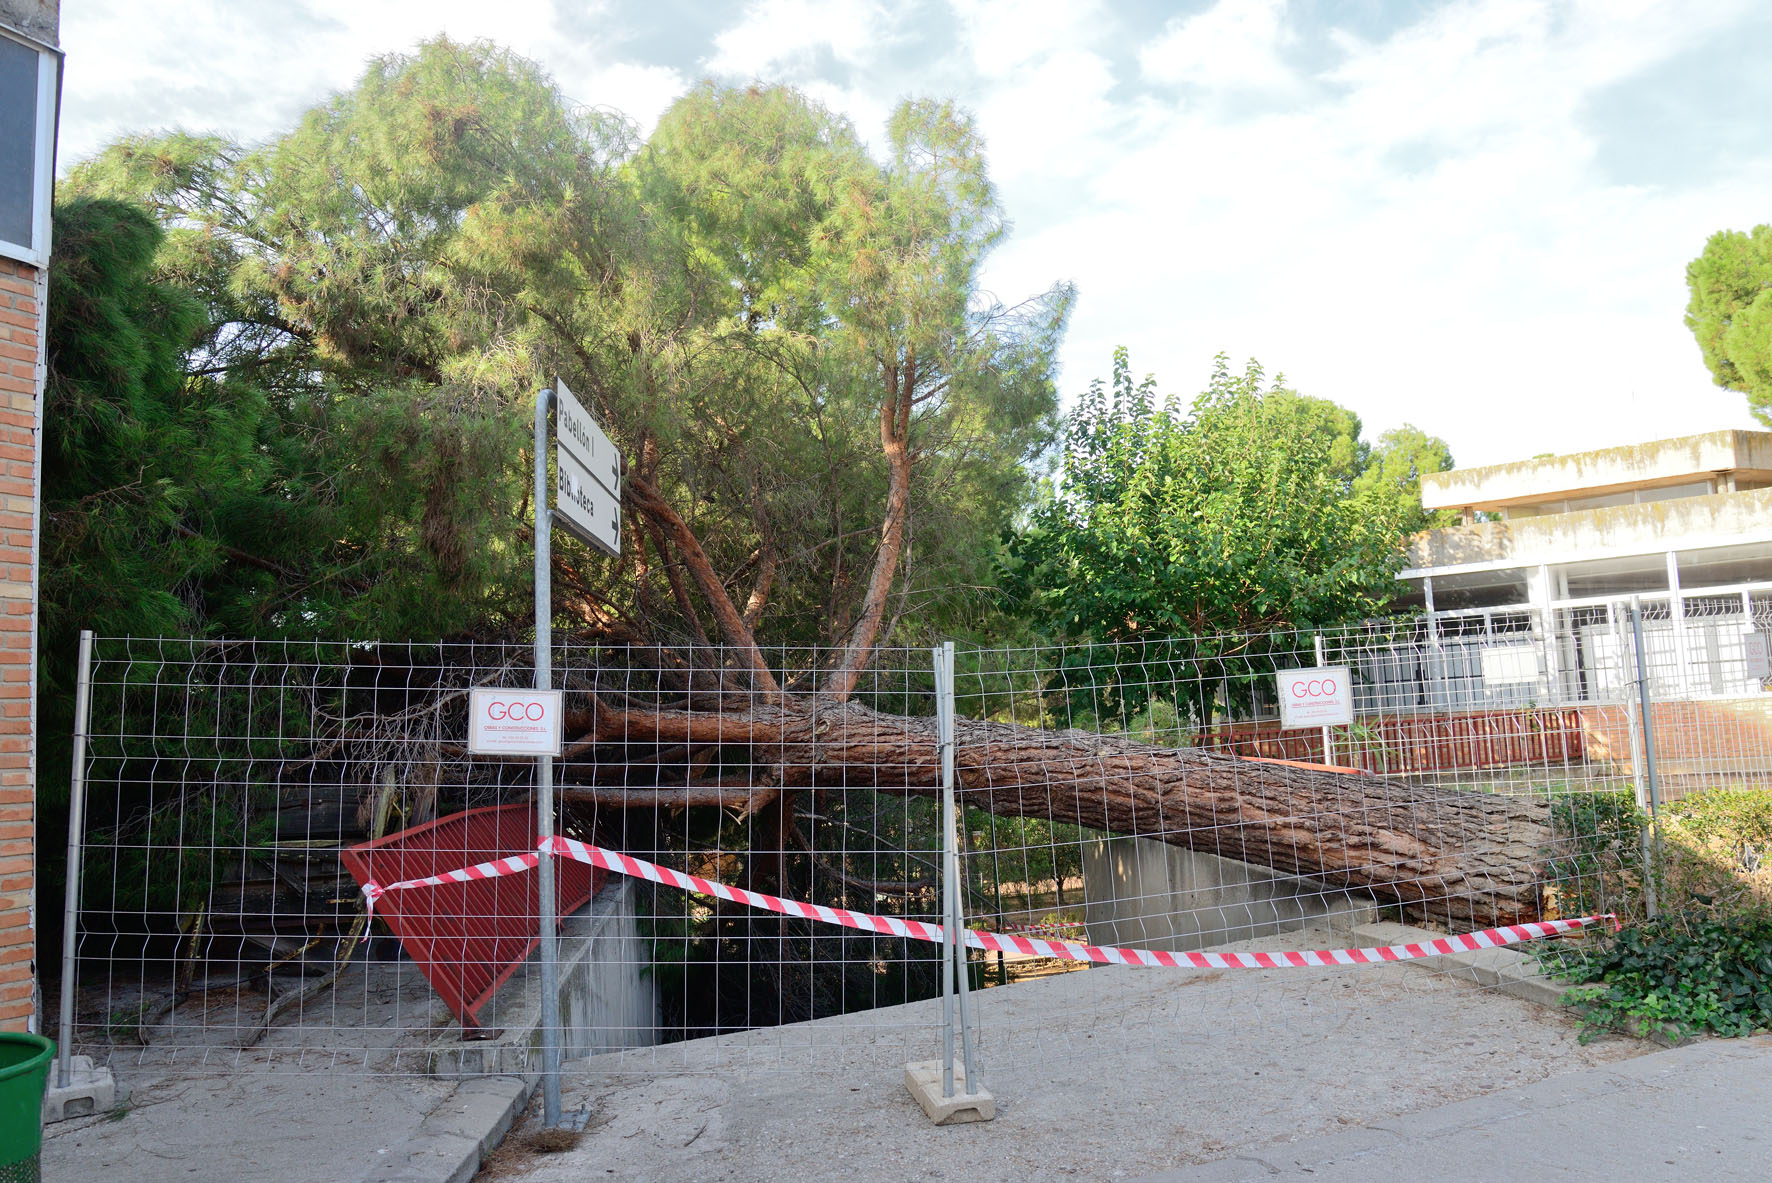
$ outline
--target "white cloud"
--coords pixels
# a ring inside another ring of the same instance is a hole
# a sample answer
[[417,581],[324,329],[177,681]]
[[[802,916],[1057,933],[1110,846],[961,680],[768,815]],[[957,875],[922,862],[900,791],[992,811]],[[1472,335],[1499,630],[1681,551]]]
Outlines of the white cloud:
[[1141,72],[1150,81],[1173,85],[1182,84],[1215,90],[1293,90],[1299,82],[1294,72],[1283,63],[1279,51],[1294,39],[1285,24],[1286,0],[1222,0],[1211,9],[1193,16],[1172,18],[1163,36],[1139,53]]
[[572,94],[575,99],[588,105],[613,109],[633,120],[643,135],[649,134],[666,108],[689,88],[690,80],[671,67],[619,62],[606,68],[587,70],[589,81]]
[[883,4],[857,0],[754,0],[738,23],[717,35],[708,68],[715,73],[755,77],[808,67],[820,50],[828,51],[836,61],[853,66],[868,60],[886,34],[890,19]]
[[1062,360],[1068,394],[1105,372],[1116,343],[1178,392],[1198,389],[1217,350],[1258,358],[1306,391],[1353,406],[1373,434],[1407,419],[1446,437],[1466,464],[1749,423],[1742,395],[1713,388],[1682,321],[1685,264],[1714,230],[1772,221],[1772,152],[1719,159],[1711,176],[1629,187],[1599,169],[1594,97],[1750,26],[1755,0],[1451,0],[1390,31],[1356,34],[1321,26],[1326,6],[1231,0],[1165,24],[1141,52],[1118,5],[1060,0],[950,0],[947,11],[855,1],[759,0],[734,13],[726,27],[664,62],[623,58],[621,48],[564,33],[558,8],[541,0],[410,5],[321,2],[256,9],[217,0],[87,3],[65,8],[64,159],[89,151],[120,130],[180,123],[256,140],[290,123],[307,105],[352,82],[369,54],[405,49],[425,35],[488,36],[542,62],[575,100],[621,108],[647,129],[695,71],[791,82],[851,119],[876,144],[888,111],[906,93],[952,95],[975,110],[1016,235],[992,262],[985,283],[1007,300],[1074,278],[1082,294]]
[[[1383,41],[1339,37],[1342,59],[1313,80],[1322,97],[1263,115],[1235,119],[1187,88],[1151,102],[1104,147],[1097,138],[1051,136],[1048,154],[1061,159],[1074,148],[1109,156],[1082,215],[1055,221],[1013,241],[993,269],[993,284],[1009,290],[1055,271],[1078,279],[1082,295],[1063,357],[1068,391],[1105,372],[1113,345],[1129,345],[1135,366],[1185,394],[1201,385],[1214,351],[1257,356],[1308,392],[1340,400],[1363,414],[1372,433],[1408,420],[1448,438],[1466,463],[1749,423],[1742,397],[1711,386],[1682,322],[1684,265],[1714,228],[1767,219],[1763,190],[1772,159],[1741,162],[1726,181],[1665,191],[1614,187],[1597,175],[1585,107],[1593,92],[1710,36],[1731,13],[1652,8],[1623,19],[1607,7],[1556,14],[1539,4],[1498,0],[1453,6]],[[1219,45],[1240,44],[1255,76],[1285,33],[1243,5],[1239,20],[1210,26]],[[1021,199],[1013,183],[1005,187],[1011,211]]]

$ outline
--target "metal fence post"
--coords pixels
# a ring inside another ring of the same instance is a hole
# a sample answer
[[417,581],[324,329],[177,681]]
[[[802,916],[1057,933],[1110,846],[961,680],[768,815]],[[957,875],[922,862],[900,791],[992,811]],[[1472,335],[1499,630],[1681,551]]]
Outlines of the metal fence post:
[[932,653],[938,728],[938,746],[942,760],[941,867],[943,926],[942,1010],[943,1044],[942,1096],[945,1100],[954,1096],[954,983],[955,968],[954,949],[959,934],[953,922],[956,879],[952,872],[955,835],[951,784],[948,778],[948,748],[950,727],[947,668],[947,645],[934,647]]
[[963,936],[965,887],[959,856],[962,832],[955,794],[956,773],[955,700],[955,647],[951,641],[944,643],[940,698],[945,707],[940,716],[944,810],[947,818],[949,861],[946,875],[951,903],[948,922],[954,935],[954,968],[958,978],[958,1005],[960,1036],[967,1095],[977,1094],[979,1083],[974,1058],[973,1034],[971,1028],[969,958]]
[[[1331,766],[1335,764],[1335,753],[1332,727],[1324,726],[1321,730],[1324,753],[1323,762],[1325,766]],[[1320,671],[1325,665],[1325,647],[1321,633],[1314,636],[1314,644],[1316,665]]]
[[77,922],[80,901],[81,867],[85,813],[85,764],[90,715],[91,669],[94,635],[91,630],[82,630],[79,639],[75,718],[70,789],[69,820],[63,926],[62,973],[61,977],[57,1087],[70,1087],[77,961],[76,956]]
[[1657,879],[1659,871],[1659,789],[1655,757],[1655,746],[1648,667],[1644,637],[1640,597],[1632,596],[1630,610],[1634,641],[1635,663],[1643,759],[1647,782],[1647,803],[1650,821],[1642,840],[1644,861],[1645,905],[1648,918],[1654,921],[1659,915]]
[[[539,830],[538,891],[544,1115],[544,1125],[552,1129],[561,1123],[560,1065],[561,1061],[558,985],[555,869],[551,847],[554,830],[553,758],[548,755],[538,756],[537,817]],[[551,690],[551,534],[552,524],[547,467],[548,414],[554,391],[546,388],[537,394],[534,427],[534,505],[535,689]]]

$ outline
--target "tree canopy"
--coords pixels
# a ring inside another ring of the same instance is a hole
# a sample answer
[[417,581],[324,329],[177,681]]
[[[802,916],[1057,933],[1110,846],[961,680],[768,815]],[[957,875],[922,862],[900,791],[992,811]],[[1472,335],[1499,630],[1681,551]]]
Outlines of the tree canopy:
[[1395,596],[1403,535],[1422,521],[1418,495],[1411,497],[1419,473],[1450,464],[1444,444],[1410,427],[1385,435],[1376,451],[1360,440],[1359,418],[1329,401],[1300,396],[1252,362],[1238,375],[1221,354],[1206,389],[1185,408],[1172,399],[1159,403],[1154,377],[1134,384],[1126,350],[1115,350],[1111,386],[1094,381],[1065,426],[1061,473],[1013,545],[1006,591],[1050,635],[1107,643],[1138,643],[1127,659],[1143,663],[1166,660],[1146,647],[1175,637],[1206,638],[1283,628],[1307,629],[1371,618]]
[[[153,363],[171,403],[226,402],[229,439],[252,441],[236,465],[211,464],[203,497],[163,504],[159,529],[189,540],[191,554],[123,580],[166,604],[154,627],[255,635],[424,636],[517,629],[528,611],[528,400],[556,374],[581,392],[625,451],[624,556],[612,562],[570,543],[556,550],[556,610],[567,627],[610,640],[821,645],[839,692],[882,639],[968,611],[980,601],[1003,528],[1030,491],[1029,462],[1048,445],[1057,422],[1052,361],[1071,298],[1064,284],[1009,307],[980,292],[978,267],[1007,231],[972,120],[949,104],[908,101],[895,114],[878,160],[843,119],[787,87],[697,88],[675,103],[644,143],[618,114],[576,109],[534,65],[492,46],[440,40],[373,62],[357,86],[309,112],[296,128],[257,149],[183,133],[128,138],[71,171],[62,196],[144,206],[163,235],[140,279],[182,300],[177,344]],[[112,478],[86,473],[67,486],[72,497]],[[244,574],[203,559],[224,552]]]
[[1758,225],[1751,232],[1721,231],[1711,236],[1700,256],[1687,265],[1686,277],[1690,295],[1685,321],[1697,340],[1704,361],[1718,386],[1745,393],[1753,413],[1761,422],[1772,426],[1772,225]]

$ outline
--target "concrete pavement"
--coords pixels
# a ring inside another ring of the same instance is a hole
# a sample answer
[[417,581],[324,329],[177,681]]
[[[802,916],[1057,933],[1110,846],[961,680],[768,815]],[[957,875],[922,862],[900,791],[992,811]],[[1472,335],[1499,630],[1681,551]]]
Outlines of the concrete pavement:
[[1252,1183],[1307,1178],[1315,1183],[1358,1183],[1431,1177],[1478,1181],[1549,1180],[1764,1180],[1772,1177],[1772,1035],[1743,1040],[1703,1042],[1369,1124],[1330,1135],[1239,1149],[1231,1158],[1144,1177],[1146,1183]]
[[[587,1107],[591,1123],[576,1146],[563,1151],[527,1135],[510,1138],[481,1177],[542,1183],[590,1178],[732,1180],[917,1179],[964,1176],[972,1183],[1069,1178],[1193,1180],[1321,1179],[1772,1178],[1772,1038],[1704,1042],[1666,1052],[1623,1038],[1579,1045],[1571,1017],[1497,967],[1444,961],[1323,970],[1184,971],[1101,968],[977,992],[984,1083],[998,1094],[997,1119],[964,1127],[933,1127],[902,1086],[903,1064],[935,1054],[936,1001],[570,1063],[566,1108]],[[46,1179],[164,1182],[211,1178],[282,1183],[466,1183],[530,1097],[529,1082],[507,1076],[459,1083],[414,1076],[252,1072],[221,1062],[149,1073],[124,1067],[118,1079],[131,1093],[113,1113],[50,1126],[43,1156]]]

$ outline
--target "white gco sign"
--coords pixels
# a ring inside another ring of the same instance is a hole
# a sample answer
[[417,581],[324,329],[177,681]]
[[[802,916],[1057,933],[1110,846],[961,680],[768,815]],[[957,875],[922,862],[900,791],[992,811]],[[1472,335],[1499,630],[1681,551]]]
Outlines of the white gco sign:
[[1276,676],[1283,728],[1326,727],[1351,724],[1353,720],[1353,702],[1351,672],[1348,667],[1317,667],[1278,671]]
[[549,691],[476,688],[470,691],[469,751],[476,754],[559,756],[562,748],[562,691]]

